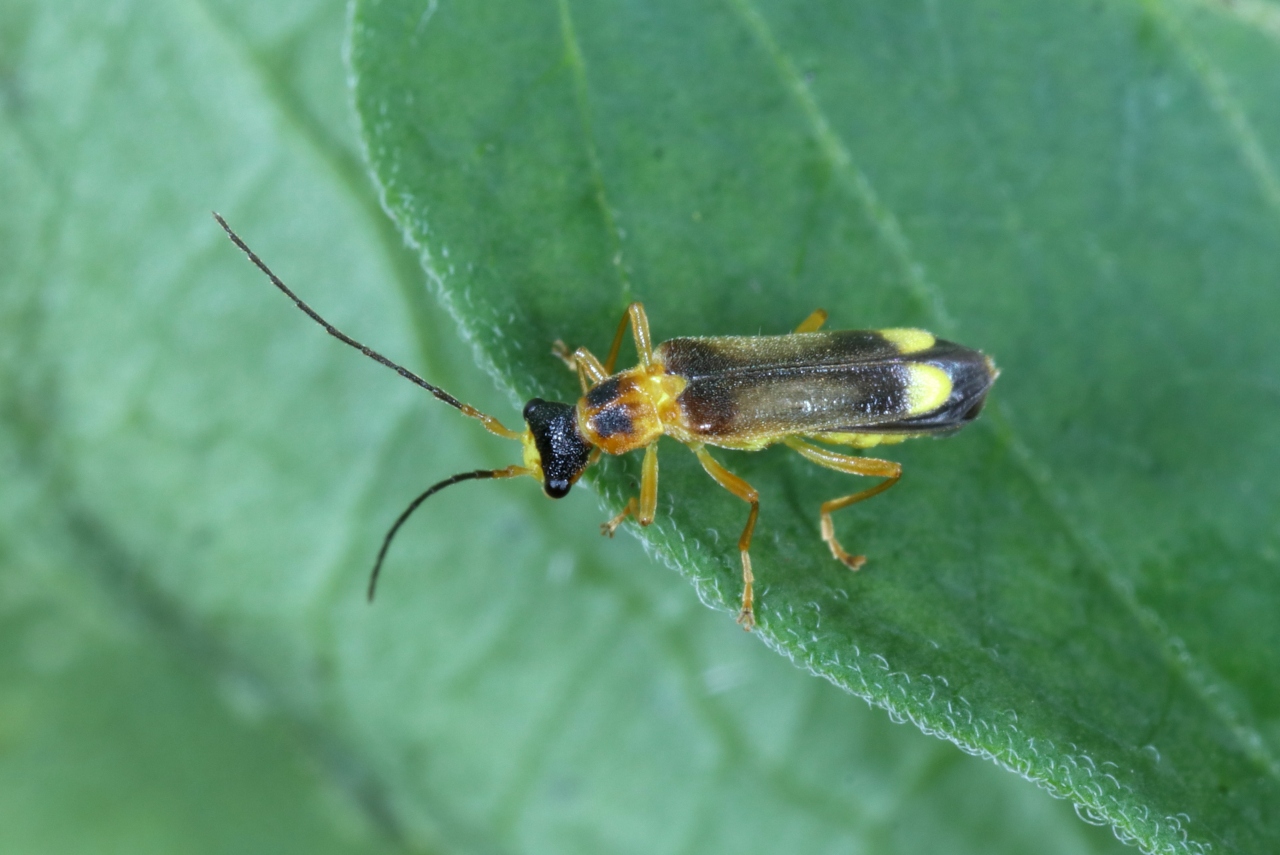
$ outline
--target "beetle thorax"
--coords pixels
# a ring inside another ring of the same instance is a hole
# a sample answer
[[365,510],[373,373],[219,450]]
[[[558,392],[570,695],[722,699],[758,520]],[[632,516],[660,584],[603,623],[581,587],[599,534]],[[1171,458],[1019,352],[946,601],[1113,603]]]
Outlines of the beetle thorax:
[[664,374],[658,365],[650,369],[637,368],[617,374],[599,383],[577,402],[578,429],[589,442],[610,454],[622,454],[651,444],[664,432],[663,416],[674,404],[674,399],[679,393],[674,384],[683,385],[683,379]]

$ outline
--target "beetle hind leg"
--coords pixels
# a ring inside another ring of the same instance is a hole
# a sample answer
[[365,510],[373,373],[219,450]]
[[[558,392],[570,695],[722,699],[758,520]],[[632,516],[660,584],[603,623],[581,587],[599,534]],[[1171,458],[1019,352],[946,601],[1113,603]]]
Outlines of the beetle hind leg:
[[842,547],[835,535],[832,513],[843,508],[872,497],[887,490],[899,481],[902,472],[900,464],[890,461],[840,454],[790,437],[784,442],[807,459],[817,464],[842,473],[885,478],[881,483],[861,491],[824,502],[820,508],[820,529],[822,538],[827,544],[834,558],[840,561],[852,570],[858,570],[866,561],[865,556],[851,554]]

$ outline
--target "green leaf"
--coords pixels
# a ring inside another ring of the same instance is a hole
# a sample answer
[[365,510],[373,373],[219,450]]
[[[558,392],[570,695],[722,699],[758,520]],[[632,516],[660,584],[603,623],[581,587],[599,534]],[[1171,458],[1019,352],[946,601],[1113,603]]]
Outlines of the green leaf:
[[42,573],[14,558],[8,531],[3,539],[6,569],[45,578],[41,597],[4,597],[0,638],[0,670],[5,688],[0,704],[0,850],[31,855],[89,851],[126,855],[263,851],[323,853],[391,852],[399,849],[385,844],[344,788],[355,783],[336,774],[322,774],[313,752],[301,749],[294,724],[263,707],[258,689],[229,673],[215,686],[208,657],[181,657],[156,643],[159,638],[132,625],[117,599],[103,596],[75,566]]
[[[1112,852],[1118,846],[1107,832],[1078,824],[1066,804],[885,716],[785,663],[694,599],[678,576],[654,565],[627,537],[606,544],[594,533],[599,509],[584,490],[553,508],[531,484],[463,486],[425,510],[398,541],[378,605],[363,603],[365,572],[388,522],[425,484],[457,470],[504,462],[510,448],[323,334],[267,284],[222,236],[206,212],[219,207],[280,272],[335,322],[491,411],[507,409],[423,289],[423,274],[378,206],[346,121],[339,4],[153,4],[112,1],[9,5],[0,28],[0,235],[0,615],[0,663],[7,688],[0,702],[0,849],[25,852],[116,851],[361,851],[394,848],[450,852],[874,851],[888,853]],[[350,834],[352,808],[361,809],[366,835]],[[322,787],[306,775],[307,760],[328,774]]]
[[[817,534],[817,504],[860,487],[782,451],[719,458],[761,490],[762,510],[754,546],[761,639],[786,656],[878,706],[1034,780],[1149,852],[1259,852],[1280,850],[1280,528],[1277,252],[1280,221],[1280,6],[1268,2],[856,3],[797,2],[457,4],[362,0],[356,4],[352,59],[367,151],[389,208],[482,356],[515,394],[574,398],[576,382],[547,351],[554,339],[603,351],[627,302],[643,299],[656,337],[785,331],[822,305],[836,327],[923,326],[991,353],[1004,370],[982,423],[955,438],[887,450],[907,471],[899,488],[837,517],[842,539],[871,558],[856,577],[832,560]],[[710,484],[688,452],[664,441],[658,521],[642,535],[658,556],[681,569],[708,603],[732,611],[740,586],[735,543],[746,509]],[[597,479],[612,511],[636,491],[638,460],[606,460]]]
[[453,412],[326,337],[275,293],[222,236],[206,212],[215,205],[332,320],[489,410],[507,407],[426,296],[420,268],[378,206],[347,123],[340,4],[153,4],[112,1],[8,4],[0,31],[0,273],[0,670],[0,849],[23,852],[286,851],[598,852],[863,850],[890,853],[1109,852],[1117,846],[1106,832],[1079,825],[1066,805],[948,746],[892,724],[857,700],[788,666],[718,615],[699,607],[682,580],[646,559],[628,538],[601,543],[594,500],[582,490],[554,508],[533,489],[461,488],[420,515],[399,540],[378,606],[363,603],[365,572],[388,522],[425,483],[510,453]]
[[[217,206],[294,286],[340,326],[487,410],[515,418],[426,294],[417,262],[379,209],[350,130],[339,49],[344,13],[338,2],[161,4],[17,1],[0,16],[0,393],[0,670],[0,848],[16,851],[244,851],[267,840],[282,851],[634,852],[1111,852],[1120,845],[1026,783],[907,728],[774,656],[629,541],[595,536],[601,513],[584,489],[553,506],[530,484],[466,485],[432,502],[399,539],[378,605],[362,603],[364,573],[389,520],[425,485],[455,471],[510,462],[512,449],[326,337],[277,295],[222,237],[206,212]],[[694,123],[699,134],[728,141],[699,162],[684,120],[634,128],[643,153],[662,132],[679,181],[655,169],[649,189],[672,199],[646,227],[634,215],[654,207],[619,200],[587,22],[574,17],[590,86],[578,90],[556,8],[488,10],[529,47],[513,53],[491,34],[452,46],[471,53],[429,91],[492,118],[490,140],[459,134],[466,158],[439,157],[454,190],[424,199],[439,289],[510,386],[572,394],[573,382],[545,352],[556,335],[602,348],[627,298],[612,257],[651,307],[658,335],[786,329],[820,301],[845,325],[923,322],[995,353],[1006,370],[996,396],[1007,412],[952,440],[901,449],[910,480],[882,499],[841,515],[842,535],[873,555],[863,575],[800,573],[815,536],[814,503],[849,487],[773,454],[723,458],[761,485],[768,502],[758,540],[764,615],[777,638],[787,600],[824,608],[806,654],[823,656],[847,593],[862,657],[848,659],[910,714],[925,672],[938,696],[968,699],[973,730],[1009,735],[1002,698],[1044,692],[1016,711],[1023,736],[1054,727],[1063,685],[1082,688],[1072,727],[1128,735],[1117,697],[1145,699],[1144,684],[1087,679],[1093,621],[1119,646],[1114,594],[1079,595],[1099,578],[1125,581],[1145,644],[1162,620],[1175,654],[1220,715],[1191,717],[1176,678],[1138,738],[1164,751],[1145,789],[1088,741],[1079,744],[1159,819],[1168,764],[1209,795],[1185,804],[1194,843],[1206,821],[1244,809],[1273,777],[1203,777],[1239,752],[1230,732],[1216,746],[1170,737],[1223,721],[1274,746],[1276,705],[1264,696],[1271,608],[1275,505],[1264,482],[1270,355],[1257,341],[1270,294],[1237,289],[1268,281],[1257,250],[1275,221],[1266,178],[1269,98],[1260,88],[1272,44],[1255,38],[1271,7],[1236,1],[1228,18],[1161,18],[1136,30],[1145,50],[1173,53],[1161,119],[1184,129],[1187,104],[1210,103],[1194,148],[1213,182],[1166,153],[1160,164],[1183,204],[1157,211],[1170,234],[1215,235],[1211,255],[1195,239],[1151,241],[1142,310],[1175,307],[1121,323],[1119,233],[1086,245],[1098,311],[1086,317],[1043,262],[1060,234],[977,195],[939,218],[907,219],[901,195],[952,198],[917,166],[971,158],[904,148],[911,134],[835,131],[879,195],[869,226],[855,184],[793,119],[775,119],[800,147],[758,139],[782,169],[799,150],[803,168],[768,185],[744,171],[763,111],[796,112],[795,95],[736,79],[741,101]],[[1111,318],[1111,351],[1133,351],[1135,330],[1204,408],[1185,423],[1146,418],[1170,374],[1128,372],[1103,400],[1131,433],[1090,432],[1035,405],[1035,370],[1073,378],[1058,408],[1087,399],[1077,388],[1107,363],[1099,349],[1073,371],[1043,359],[1042,339]],[[691,534],[687,569],[730,604],[739,584],[730,549],[743,517],[673,446],[663,451],[663,525]],[[537,143],[522,131],[545,100],[483,104],[507,62],[538,56],[523,84],[556,96],[570,124],[541,143],[578,164],[571,170],[471,171],[489,187],[477,192],[456,169]],[[1072,577],[1046,579],[1040,564],[973,566],[1024,512],[1031,545],[1044,513],[1014,507],[1019,494],[1079,503],[1053,512],[1077,525],[1061,548]],[[907,9],[934,28],[926,56],[867,34],[866,72],[913,87],[969,79],[926,72],[964,43],[963,28],[933,7]],[[715,48],[666,71],[691,85],[760,45],[736,6]],[[967,308],[950,282],[1000,282],[1000,266],[1030,260],[1032,290],[969,295],[996,312]],[[953,319],[949,324],[907,289],[887,212]],[[658,228],[681,264],[659,284],[632,259],[635,235]],[[432,62],[449,16],[485,12],[423,4],[397,34],[430,45]],[[1112,518],[1113,483],[1137,467],[1156,498]],[[1075,177],[1048,169],[1072,151],[1055,142],[1028,164],[1068,201]],[[1084,615],[1054,628],[1055,654],[1033,658],[1057,609],[1039,609],[1047,588]],[[760,237],[784,201],[810,218],[789,221],[790,255]],[[1027,42],[1055,61],[1072,30],[1044,19]],[[912,577],[912,562],[958,522],[943,567]],[[1022,204],[996,158],[972,188]],[[1228,829],[1244,851],[1267,825],[1262,810]],[[1088,474],[1052,460],[1097,436]],[[867,173],[870,141],[913,168]],[[875,97],[876,121],[935,120]],[[425,97],[395,118],[445,128]],[[956,227],[954,269],[923,251]],[[1021,677],[1033,661],[1068,667],[1052,685]],[[633,468],[618,460],[605,481],[614,507]],[[685,32],[682,22],[623,33],[642,42]],[[1233,422],[1207,404],[1234,395],[1251,402]],[[778,37],[780,47],[819,94],[823,78]],[[641,62],[628,78],[652,102],[653,63]],[[614,238],[596,203],[596,171],[622,237]],[[1037,736],[1036,776],[1063,756]],[[1253,575],[1215,600],[1194,582],[1214,573],[1215,587]],[[1054,324],[1016,319],[1026,305],[1054,309]],[[1041,449],[1029,438],[1057,431],[1072,442]],[[1190,484],[1193,490],[1165,515],[1165,494]],[[1135,138],[1131,160],[1154,150],[1149,133]],[[844,284],[857,286],[857,307],[833,298]],[[970,28],[1003,26],[1004,6]],[[584,115],[598,148],[582,149]],[[848,267],[828,282],[832,252]],[[892,9],[874,34],[895,34]],[[1212,24],[1212,44],[1186,37]],[[1008,463],[1011,441],[1031,463]],[[1235,175],[1237,196],[1214,184]]]

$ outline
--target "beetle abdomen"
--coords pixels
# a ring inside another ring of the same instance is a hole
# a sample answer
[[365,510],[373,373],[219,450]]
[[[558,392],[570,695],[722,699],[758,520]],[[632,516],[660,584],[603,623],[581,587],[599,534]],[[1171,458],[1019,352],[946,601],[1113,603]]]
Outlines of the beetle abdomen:
[[879,433],[924,434],[956,429],[975,416],[995,376],[995,368],[983,354],[936,338],[920,330],[826,332],[769,337],[683,338],[664,342],[655,354],[668,374],[683,377],[688,383],[678,398],[684,429],[693,439],[733,447],[759,447],[786,435],[834,433]]

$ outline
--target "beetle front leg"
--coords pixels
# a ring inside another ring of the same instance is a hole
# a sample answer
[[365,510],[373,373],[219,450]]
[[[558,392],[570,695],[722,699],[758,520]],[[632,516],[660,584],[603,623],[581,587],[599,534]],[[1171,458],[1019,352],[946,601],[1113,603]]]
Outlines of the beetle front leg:
[[561,339],[553,342],[552,353],[564,362],[569,369],[577,372],[583,392],[587,392],[593,386],[606,379],[609,375],[596,357],[587,348],[581,347],[571,352]]
[[656,512],[658,477],[658,468],[657,447],[655,442],[646,447],[642,465],[642,473],[640,493],[639,497],[632,497],[621,512],[612,519],[601,525],[601,533],[609,537],[613,536],[617,528],[630,516],[635,515],[640,526],[648,526],[653,522]]

